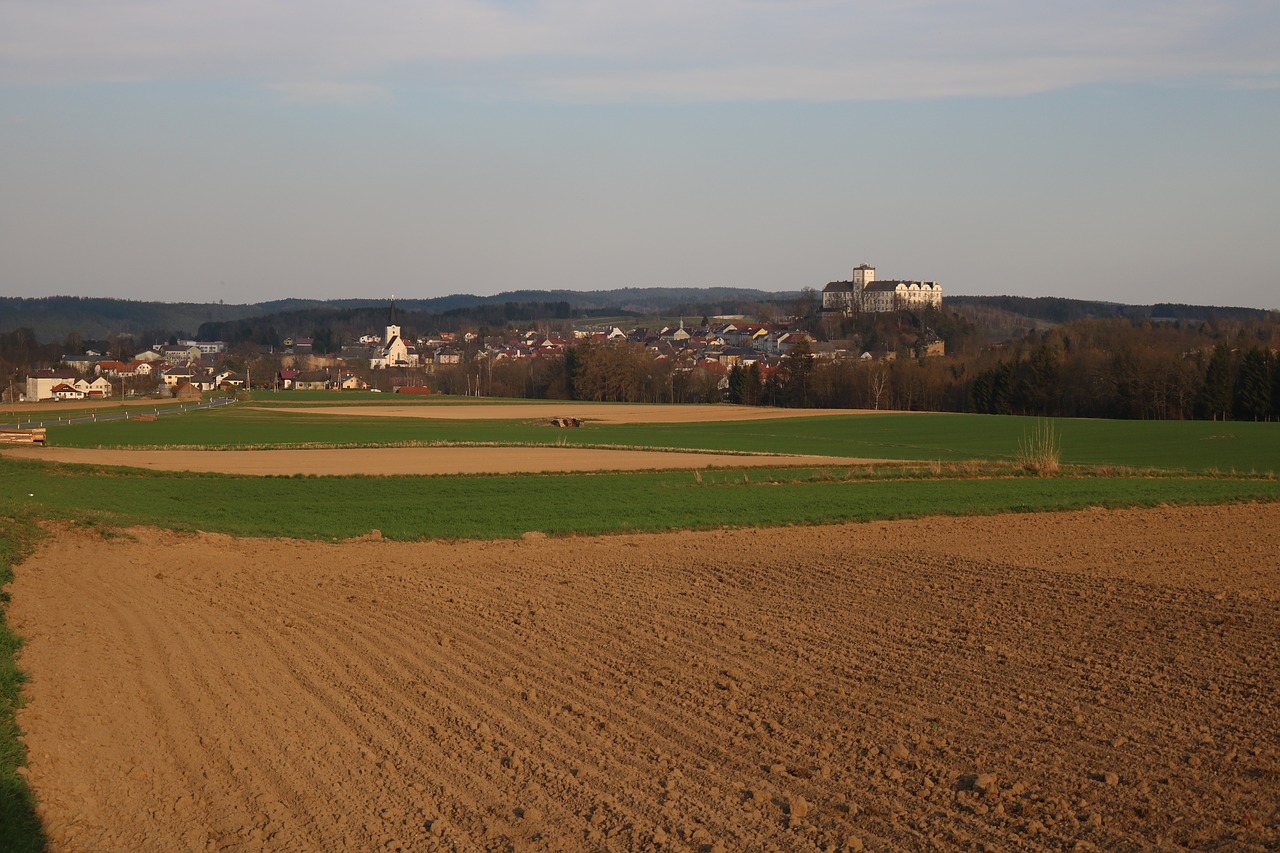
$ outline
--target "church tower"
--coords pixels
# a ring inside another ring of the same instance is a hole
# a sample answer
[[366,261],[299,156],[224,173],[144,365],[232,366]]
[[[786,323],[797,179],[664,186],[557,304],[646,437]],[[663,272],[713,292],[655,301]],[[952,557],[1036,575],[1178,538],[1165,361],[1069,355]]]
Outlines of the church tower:
[[391,302],[389,321],[385,331],[384,346],[389,346],[393,340],[399,338],[401,333],[400,327],[396,321],[395,298],[393,294]]

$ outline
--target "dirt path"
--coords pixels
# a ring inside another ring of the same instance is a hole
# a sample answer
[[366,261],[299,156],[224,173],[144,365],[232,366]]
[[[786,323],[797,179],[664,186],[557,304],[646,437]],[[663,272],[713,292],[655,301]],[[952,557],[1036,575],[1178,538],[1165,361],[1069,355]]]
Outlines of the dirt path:
[[24,636],[31,702],[19,715],[31,753],[30,776],[56,850],[268,849],[777,850],[861,849],[1129,850],[1176,847],[1258,849],[1280,846],[1280,504],[879,523],[805,528],[506,542],[321,544],[140,530],[116,540],[65,530],[17,569],[10,618]]
[[821,456],[786,456],[599,449],[564,447],[457,447],[223,451],[95,449],[54,447],[4,448],[0,456],[69,463],[132,467],[156,470],[207,472],[250,475],[286,475],[303,474],[348,476],[354,474],[375,476],[594,471],[625,471],[671,469],[742,468],[770,466],[827,466],[868,464],[885,461]]

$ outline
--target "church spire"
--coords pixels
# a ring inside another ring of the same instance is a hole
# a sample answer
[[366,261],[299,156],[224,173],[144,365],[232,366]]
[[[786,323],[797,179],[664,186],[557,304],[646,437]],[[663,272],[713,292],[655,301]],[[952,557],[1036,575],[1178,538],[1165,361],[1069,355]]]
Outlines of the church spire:
[[397,325],[396,318],[395,301],[395,297],[393,293],[391,300],[390,312],[389,325],[393,326]]

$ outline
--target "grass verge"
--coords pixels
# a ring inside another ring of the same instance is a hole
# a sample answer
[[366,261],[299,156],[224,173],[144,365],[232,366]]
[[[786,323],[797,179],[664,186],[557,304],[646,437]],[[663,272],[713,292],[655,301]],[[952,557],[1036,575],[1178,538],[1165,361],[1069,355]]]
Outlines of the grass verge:
[[[16,656],[21,640],[9,629],[5,617],[9,596],[4,592],[0,597],[0,850],[22,852],[44,850],[46,842],[40,822],[35,812],[35,800],[24,776],[18,771],[26,764],[26,750],[19,737],[16,714],[21,702],[20,689],[24,676],[17,665]],[[22,518],[0,517],[0,591],[12,580],[13,566],[24,554],[36,537],[37,527]]]

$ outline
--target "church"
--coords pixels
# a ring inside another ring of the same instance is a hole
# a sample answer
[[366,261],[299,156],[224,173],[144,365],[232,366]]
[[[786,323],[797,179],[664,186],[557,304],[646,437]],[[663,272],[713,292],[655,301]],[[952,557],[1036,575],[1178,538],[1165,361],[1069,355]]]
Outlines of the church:
[[923,307],[940,308],[942,303],[942,286],[934,281],[877,280],[875,267],[863,264],[853,270],[852,280],[831,282],[823,288],[822,309],[829,312],[851,315],[864,312],[879,313]]
[[395,302],[393,296],[390,311],[389,322],[385,329],[382,348],[370,358],[370,368],[375,369],[394,367],[416,367],[420,365],[420,355],[415,345],[402,337],[401,328],[396,322]]

